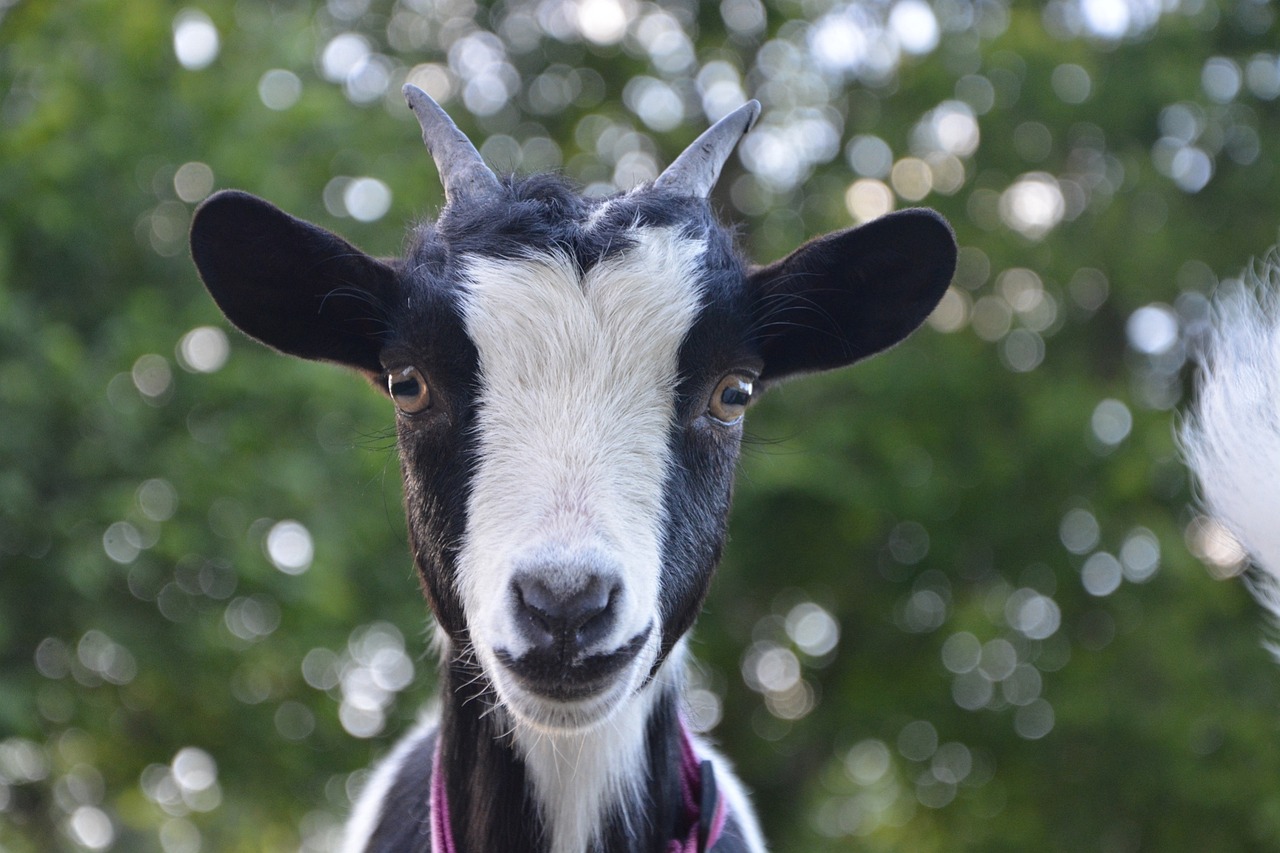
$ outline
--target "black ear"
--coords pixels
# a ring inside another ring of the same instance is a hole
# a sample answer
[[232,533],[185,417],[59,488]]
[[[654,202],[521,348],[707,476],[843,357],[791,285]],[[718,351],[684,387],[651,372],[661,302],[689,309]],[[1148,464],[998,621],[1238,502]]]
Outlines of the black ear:
[[954,272],[957,252],[954,234],[946,221],[932,210],[911,209],[885,215],[862,226],[816,238],[783,259],[749,274],[748,281],[759,329],[764,367],[760,380],[767,384],[793,375],[844,366],[893,346],[915,330],[934,308],[946,290]]
[[192,255],[206,287],[229,320],[246,334],[280,351],[304,358],[335,362],[369,372],[380,372],[379,354],[388,326],[385,316],[397,287],[397,275],[390,266],[366,255],[333,233],[288,215],[262,199],[237,191],[222,191],[208,198],[194,214],[190,238]]

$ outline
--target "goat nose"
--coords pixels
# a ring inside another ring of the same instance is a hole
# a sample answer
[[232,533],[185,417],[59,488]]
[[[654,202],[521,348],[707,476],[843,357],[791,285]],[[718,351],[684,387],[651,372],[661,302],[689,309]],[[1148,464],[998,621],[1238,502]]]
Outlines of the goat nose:
[[512,580],[517,616],[522,632],[535,649],[546,651],[556,650],[559,654],[571,656],[588,649],[607,635],[614,620],[614,602],[617,586],[598,575],[592,575],[581,585],[568,593],[538,576],[526,574]]

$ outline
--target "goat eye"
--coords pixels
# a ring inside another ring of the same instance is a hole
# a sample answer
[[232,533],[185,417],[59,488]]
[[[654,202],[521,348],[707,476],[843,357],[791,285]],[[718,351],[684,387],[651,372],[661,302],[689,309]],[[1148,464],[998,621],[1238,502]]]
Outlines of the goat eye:
[[727,425],[733,424],[741,420],[752,395],[752,380],[740,374],[729,374],[720,380],[710,398],[708,412],[714,420]]
[[410,366],[403,369],[389,372],[387,379],[389,394],[398,409],[405,414],[419,414],[431,406],[431,396],[429,387],[422,373],[415,367]]

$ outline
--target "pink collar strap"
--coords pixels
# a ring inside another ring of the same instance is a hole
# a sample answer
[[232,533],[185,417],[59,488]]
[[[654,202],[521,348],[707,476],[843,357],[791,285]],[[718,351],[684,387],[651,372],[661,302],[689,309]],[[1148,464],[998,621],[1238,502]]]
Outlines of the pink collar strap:
[[[672,839],[668,842],[667,853],[703,853],[711,851],[722,833],[727,817],[726,801],[718,795],[712,763],[708,760],[698,760],[691,735],[681,718],[681,755],[680,778],[682,803],[686,825],[690,828],[685,836]],[[440,737],[437,737],[433,758],[433,769],[429,795],[432,847],[433,853],[457,853],[450,820],[448,798],[441,758],[442,752]]]
[[721,834],[727,817],[725,801],[718,793],[712,763],[708,760],[699,760],[695,752],[693,740],[682,717],[680,721],[681,739],[681,756],[680,779],[685,818],[690,828],[686,837],[673,839],[668,842],[667,853],[700,853],[711,851]]
[[431,827],[432,853],[457,853],[452,833],[451,823],[448,818],[449,806],[447,792],[442,765],[442,740],[437,732],[433,759],[432,776],[429,795],[429,804]]

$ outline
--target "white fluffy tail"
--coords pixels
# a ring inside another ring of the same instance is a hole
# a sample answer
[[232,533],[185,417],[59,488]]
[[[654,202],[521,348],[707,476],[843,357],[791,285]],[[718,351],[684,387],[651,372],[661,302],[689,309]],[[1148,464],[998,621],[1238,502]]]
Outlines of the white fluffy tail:
[[1201,360],[1198,396],[1180,434],[1186,459],[1199,481],[1205,509],[1238,540],[1262,572],[1252,578],[1251,588],[1260,601],[1280,621],[1280,253],[1275,252],[1240,285],[1222,289],[1214,299],[1214,313]]

